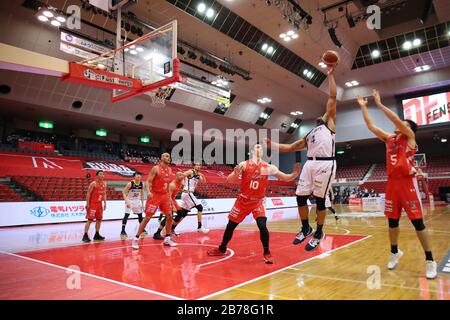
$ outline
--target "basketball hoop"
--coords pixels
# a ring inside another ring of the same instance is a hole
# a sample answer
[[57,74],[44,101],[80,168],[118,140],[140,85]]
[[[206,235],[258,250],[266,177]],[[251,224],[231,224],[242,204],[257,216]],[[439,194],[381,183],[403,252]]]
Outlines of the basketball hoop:
[[161,108],[165,107],[165,103],[166,99],[170,96],[174,89],[175,88],[173,88],[169,86],[165,86],[167,87],[163,87],[156,89],[158,90],[148,92],[147,95],[151,96],[152,102],[152,106],[157,108]]

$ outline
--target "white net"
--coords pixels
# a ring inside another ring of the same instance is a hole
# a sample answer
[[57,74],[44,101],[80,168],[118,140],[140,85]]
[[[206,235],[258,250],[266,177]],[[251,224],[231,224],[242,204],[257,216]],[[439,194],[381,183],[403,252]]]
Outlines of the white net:
[[145,93],[150,96],[152,101],[152,106],[157,108],[161,108],[165,107],[166,103],[165,102],[166,100],[171,94],[174,89],[168,86],[164,87],[161,87],[154,91],[149,92]]

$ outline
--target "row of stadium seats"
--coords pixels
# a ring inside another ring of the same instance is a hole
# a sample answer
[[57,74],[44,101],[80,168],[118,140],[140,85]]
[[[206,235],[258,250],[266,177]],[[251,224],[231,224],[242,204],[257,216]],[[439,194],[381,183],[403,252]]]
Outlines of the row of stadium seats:
[[[428,184],[429,192],[430,192],[435,195],[439,194],[439,187],[443,187],[450,186],[450,178],[444,178],[440,179],[430,179],[428,180]],[[361,188],[373,189],[378,193],[384,193],[386,188],[386,181],[368,181],[361,186]]]
[[[75,200],[85,200],[89,184],[88,179],[78,178],[41,177],[30,177],[18,176],[11,178],[20,186],[29,190],[44,201]],[[116,190],[115,188],[108,187],[107,194],[107,198],[111,200],[118,200],[122,199],[121,192]]]
[[0,182],[0,202],[6,202],[6,201],[11,202],[24,201],[28,201],[25,199],[23,199],[21,195],[17,193],[13,190],[8,187],[8,185],[2,182]]
[[363,179],[368,170],[370,166],[369,164],[365,164],[363,165],[345,166],[339,167],[341,166],[338,166],[336,174],[336,179],[345,179],[348,181],[359,181]]

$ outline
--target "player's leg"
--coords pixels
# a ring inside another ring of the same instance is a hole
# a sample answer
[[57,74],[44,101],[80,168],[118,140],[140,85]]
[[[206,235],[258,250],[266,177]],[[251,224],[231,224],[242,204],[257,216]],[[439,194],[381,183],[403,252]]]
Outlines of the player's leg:
[[190,212],[184,208],[179,207],[178,211],[177,209],[177,214],[175,218],[174,219],[172,226],[172,232],[174,235],[178,235],[180,234],[176,232],[175,229],[188,214]]
[[437,275],[437,265],[433,258],[431,246],[428,233],[424,224],[423,217],[423,211],[417,180],[414,178],[403,185],[407,186],[402,194],[402,204],[416,231],[417,236],[421,244],[425,254],[426,266],[425,265],[426,273],[426,277],[429,279],[434,279]]
[[152,216],[156,213],[159,203],[158,198],[154,196],[151,198],[147,199],[146,204],[144,211],[145,215],[144,219],[140,222],[138,230],[135,236],[132,240],[132,248],[135,249],[139,249],[138,241],[146,226],[150,220]]
[[236,228],[252,210],[254,208],[249,208],[249,207],[244,199],[240,197],[238,197],[228,217],[229,221],[224,232],[222,241],[218,248],[216,248],[207,251],[207,254],[211,256],[216,256],[225,255],[226,253],[228,243],[231,241],[234,231]]
[[159,207],[162,213],[164,214],[166,222],[165,223],[165,232],[166,230],[165,238],[163,243],[165,246],[169,246],[174,247],[178,244],[174,242],[172,238],[171,231],[173,219],[172,212],[173,211],[172,202],[168,194],[164,194],[163,198]]
[[269,231],[266,224],[267,220],[268,219],[264,216],[259,216],[261,217],[256,218],[257,225],[259,229],[260,233],[260,239],[263,246],[263,252],[264,262],[267,264],[273,264],[273,261],[269,247],[269,242],[270,236]]
[[394,187],[397,182],[396,181],[388,180],[386,187],[385,210],[385,215],[388,219],[389,235],[390,249],[391,247],[390,254],[388,264],[388,269],[393,270],[404,253],[398,248],[399,226],[399,220],[401,216],[401,212],[402,208],[400,204],[400,200],[397,196],[397,191]]
[[312,161],[307,161],[303,167],[300,176],[296,192],[297,198],[297,202],[299,215],[301,222],[301,229],[294,239],[293,242],[294,245],[300,244],[302,242],[309,236],[313,233],[313,230],[309,223],[309,208],[307,204],[308,197],[312,193],[313,181],[311,166]]
[[126,227],[127,222],[130,215],[131,209],[129,206],[130,205],[125,204],[125,211],[124,216],[122,220],[122,227],[120,235],[121,239],[125,239],[127,238]]
[[210,230],[204,227],[203,228],[202,221],[202,217],[203,207],[201,203],[197,204],[195,208],[197,209],[198,226],[197,231],[199,232],[206,233],[210,232],[208,231]]
[[100,233],[100,229],[103,217],[103,207],[101,203],[97,206],[95,214],[96,223],[95,226],[95,234],[93,238],[93,240],[97,241],[101,241],[105,240],[105,237],[101,236]]
[[92,219],[88,219],[86,222],[84,229],[84,234],[82,240],[82,241],[87,243],[91,241],[91,240],[88,235],[90,226],[93,220]]

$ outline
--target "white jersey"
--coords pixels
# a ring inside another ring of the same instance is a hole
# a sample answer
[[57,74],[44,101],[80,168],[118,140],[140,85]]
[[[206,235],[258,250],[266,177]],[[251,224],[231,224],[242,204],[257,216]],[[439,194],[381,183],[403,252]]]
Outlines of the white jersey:
[[330,130],[326,125],[323,124],[316,127],[309,132],[306,137],[307,149],[307,157],[335,157],[335,133]]
[[138,184],[140,185],[136,185],[134,181],[131,181],[131,186],[128,192],[127,196],[127,200],[133,201],[137,201],[141,199],[141,193],[143,189],[143,185],[142,181]]
[[195,192],[195,190],[200,179],[200,175],[193,173],[195,174],[191,177],[185,177],[184,180],[184,190],[188,191],[189,192]]

